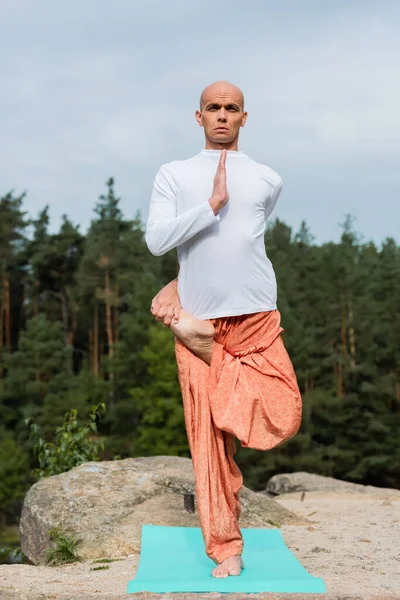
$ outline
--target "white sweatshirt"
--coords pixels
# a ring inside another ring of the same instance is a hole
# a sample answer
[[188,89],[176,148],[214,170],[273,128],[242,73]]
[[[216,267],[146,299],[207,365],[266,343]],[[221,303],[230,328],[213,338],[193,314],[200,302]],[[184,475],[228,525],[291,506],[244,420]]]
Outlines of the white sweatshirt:
[[276,280],[272,265],[266,254],[264,241],[265,221],[272,212],[282,188],[282,181],[279,175],[268,167],[254,161],[241,151],[228,151],[226,163],[228,203],[215,215],[209,203],[221,150],[204,150],[188,160],[171,162],[162,166],[156,176],[150,205],[146,236],[146,242],[153,255],[160,256],[177,246],[179,265],[178,290],[183,309],[197,318],[206,319],[254,313],[276,309]]

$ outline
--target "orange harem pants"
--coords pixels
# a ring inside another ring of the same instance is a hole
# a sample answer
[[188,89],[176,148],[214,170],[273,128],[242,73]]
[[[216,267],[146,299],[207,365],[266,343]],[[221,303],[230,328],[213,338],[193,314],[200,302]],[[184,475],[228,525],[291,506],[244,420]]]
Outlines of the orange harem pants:
[[195,475],[197,508],[207,554],[218,564],[230,556],[243,553],[243,542],[238,521],[241,511],[239,491],[243,483],[242,473],[232,458],[236,450],[235,436],[243,446],[261,450],[268,450],[278,446],[295,435],[300,426],[302,409],[301,398],[294,370],[281,338],[280,315],[278,310],[234,317],[211,319],[216,331],[214,348],[210,366],[193,354],[183,343],[176,339],[175,346],[179,378],[183,399],[185,422]]

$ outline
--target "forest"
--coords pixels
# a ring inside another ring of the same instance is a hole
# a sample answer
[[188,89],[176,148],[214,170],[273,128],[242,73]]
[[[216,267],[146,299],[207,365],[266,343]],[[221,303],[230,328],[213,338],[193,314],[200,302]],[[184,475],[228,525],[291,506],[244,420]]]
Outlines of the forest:
[[[97,424],[97,434],[105,441],[99,460],[154,455],[189,456],[174,355],[174,339],[169,329],[156,322],[150,312],[151,300],[161,287],[177,275],[176,251],[156,258],[148,251],[144,237],[144,225],[139,214],[132,221],[123,217],[113,178],[109,180],[95,205],[91,224],[84,234],[65,214],[57,233],[50,233],[48,205],[32,218],[24,208],[25,194],[6,193],[0,202],[0,523],[17,522],[25,492],[36,481],[34,470],[38,466],[26,419],[40,427],[44,440],[52,441],[68,410],[76,409],[79,420],[85,423],[93,405],[105,404],[105,412]],[[244,472],[245,485],[261,491],[271,476],[278,472],[307,471],[365,484],[398,488],[400,484],[400,247],[389,237],[378,246],[354,231],[354,218],[344,215],[340,241],[317,245],[305,222],[297,232],[278,219],[269,220],[265,233],[266,251],[274,266],[278,284],[278,307],[282,315],[283,338],[294,365],[303,398],[303,421],[298,436],[279,448],[267,453],[239,448],[235,458]]]

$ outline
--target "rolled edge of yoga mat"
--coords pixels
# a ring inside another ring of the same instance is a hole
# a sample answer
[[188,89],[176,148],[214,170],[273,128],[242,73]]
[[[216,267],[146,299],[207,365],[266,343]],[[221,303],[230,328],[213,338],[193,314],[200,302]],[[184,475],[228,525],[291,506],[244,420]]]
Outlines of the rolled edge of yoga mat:
[[225,579],[218,579],[211,577],[210,583],[207,583],[203,580],[192,580],[190,584],[190,590],[186,584],[175,583],[142,581],[135,584],[135,580],[129,581],[127,592],[129,594],[141,592],[156,593],[204,593],[208,592],[231,593],[239,592],[244,593],[287,593],[296,594],[300,593],[319,594],[326,594],[326,589],[323,579],[315,578],[311,581],[296,580],[262,583],[244,581],[240,575],[239,577],[229,577]]

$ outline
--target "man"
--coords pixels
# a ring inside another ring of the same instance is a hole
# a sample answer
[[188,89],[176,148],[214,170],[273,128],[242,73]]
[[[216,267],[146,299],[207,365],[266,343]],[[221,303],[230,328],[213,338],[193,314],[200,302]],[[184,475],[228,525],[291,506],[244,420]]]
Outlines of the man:
[[153,315],[174,333],[179,378],[183,399],[186,429],[195,473],[197,507],[207,554],[218,564],[211,573],[215,577],[238,576],[244,566],[241,558],[243,542],[238,522],[240,512],[239,491],[244,480],[233,458],[237,437],[242,446],[265,450],[278,446],[295,435],[301,423],[301,399],[294,371],[281,338],[280,315],[276,307],[276,281],[272,266],[266,255],[264,241],[265,221],[272,211],[282,188],[281,177],[271,169],[254,161],[238,149],[239,132],[247,120],[242,91],[230,83],[221,81],[208,86],[201,95],[200,106],[195,115],[205,134],[205,148],[191,159],[164,164],[156,175],[150,206],[146,237],[149,249],[157,257],[176,247],[180,266],[179,277],[161,290],[153,300],[151,310]]

